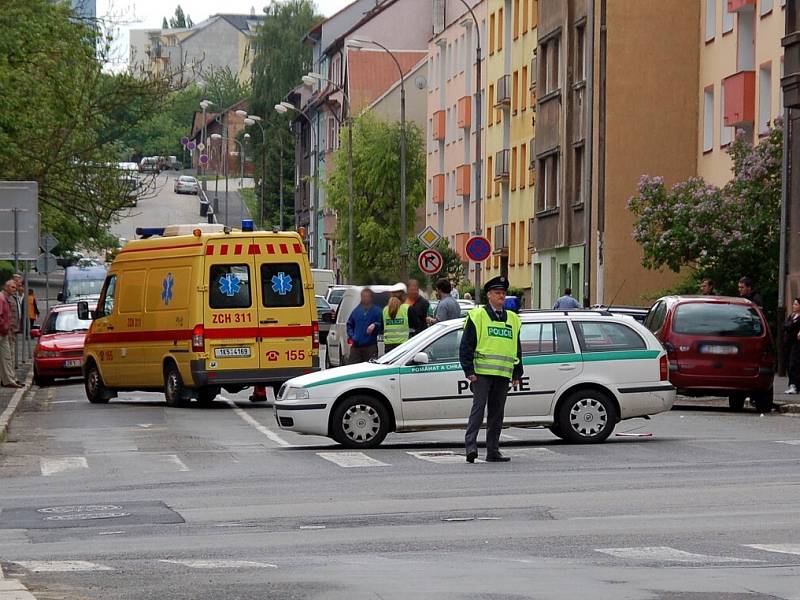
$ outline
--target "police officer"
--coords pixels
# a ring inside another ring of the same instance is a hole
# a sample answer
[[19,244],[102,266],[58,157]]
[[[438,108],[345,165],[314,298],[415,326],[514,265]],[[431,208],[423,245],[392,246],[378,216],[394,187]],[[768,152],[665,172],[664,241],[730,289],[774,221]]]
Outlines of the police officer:
[[499,439],[503,422],[504,407],[511,379],[512,386],[518,386],[523,373],[521,354],[520,333],[521,323],[517,314],[504,308],[504,303],[509,284],[505,277],[500,276],[487,281],[484,287],[487,304],[470,311],[466,320],[460,347],[460,362],[473,391],[473,403],[465,437],[467,463],[473,463],[477,457],[477,436],[484,419],[484,412],[488,407],[486,440],[487,462],[509,462],[510,458],[502,455],[499,450]]
[[409,305],[404,303],[403,299],[404,291],[402,284],[398,284],[388,290],[392,295],[382,312],[383,318],[383,332],[385,352],[389,352],[409,339],[410,335],[410,330]]

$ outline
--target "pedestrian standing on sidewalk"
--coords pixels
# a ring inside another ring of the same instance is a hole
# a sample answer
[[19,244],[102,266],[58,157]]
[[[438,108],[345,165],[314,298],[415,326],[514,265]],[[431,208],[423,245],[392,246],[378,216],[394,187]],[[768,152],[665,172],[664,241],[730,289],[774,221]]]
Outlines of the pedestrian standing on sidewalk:
[[10,295],[8,299],[12,316],[12,326],[9,339],[10,343],[12,357],[14,368],[16,368],[18,359],[17,348],[17,336],[23,328],[22,318],[23,319],[22,303],[19,291],[22,286],[22,276],[19,274],[13,274],[12,281],[14,285],[14,290]]
[[13,388],[19,388],[23,386],[17,382],[15,372],[13,355],[11,351],[11,347],[10,340],[12,336],[13,316],[11,306],[15,301],[14,296],[16,292],[16,284],[12,278],[11,280],[7,281],[2,291],[0,291],[0,383],[2,387]]
[[439,322],[460,318],[461,314],[460,305],[451,293],[452,286],[448,279],[443,278],[436,281],[436,293],[439,300],[433,316],[427,319],[429,325]]
[[398,284],[388,290],[392,295],[383,311],[383,332],[385,352],[391,351],[409,339],[410,335],[409,305],[404,302],[404,289],[402,284]]
[[380,308],[374,305],[374,292],[368,287],[361,290],[361,302],[351,313],[347,322],[347,339],[350,349],[347,364],[354,364],[368,361],[378,356],[378,348],[377,344],[378,336],[382,331],[383,320]]
[[794,298],[792,305],[792,312],[784,322],[783,329],[784,340],[785,361],[789,383],[789,388],[783,393],[788,394],[797,394],[800,383],[800,298]]
[[420,290],[418,281],[414,279],[410,279],[408,283],[408,290],[406,303],[408,306],[411,331],[410,335],[414,336],[428,327],[427,319],[430,305],[429,301],[420,295]]
[[713,284],[712,280],[708,278],[705,278],[701,280],[699,287],[699,291],[701,295],[717,295]]
[[521,321],[517,314],[504,308],[504,303],[509,284],[505,277],[500,276],[487,281],[484,287],[487,304],[471,310],[466,320],[459,352],[460,362],[467,379],[471,382],[473,401],[465,436],[466,462],[473,463],[477,457],[477,436],[484,419],[484,411],[487,411],[486,448],[486,462],[508,462],[510,458],[502,455],[499,449],[499,442],[503,421],[504,409],[510,381],[514,387],[518,386],[523,373],[520,337]]
[[739,296],[748,299],[759,307],[763,307],[763,300],[761,295],[755,288],[755,284],[752,278],[745,276],[739,280],[738,287]]
[[29,320],[30,329],[33,329],[36,321],[40,315],[40,310],[39,312],[36,296],[34,290],[30,287],[28,291],[27,306],[27,312]]

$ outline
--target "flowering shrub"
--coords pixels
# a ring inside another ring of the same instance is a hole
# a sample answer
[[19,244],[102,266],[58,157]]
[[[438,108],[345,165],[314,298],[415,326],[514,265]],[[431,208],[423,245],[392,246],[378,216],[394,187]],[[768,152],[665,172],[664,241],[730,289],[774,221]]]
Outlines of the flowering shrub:
[[649,269],[668,268],[676,272],[684,268],[691,269],[690,278],[695,282],[706,277],[712,279],[719,293],[735,295],[738,279],[745,274],[754,277],[766,301],[774,304],[777,287],[781,196],[782,124],[779,119],[767,135],[753,147],[739,134],[727,150],[733,161],[733,179],[721,188],[707,183],[701,178],[694,177],[667,188],[662,177],[645,175],[640,178],[637,194],[630,198],[628,208],[638,217],[632,235],[644,250],[643,265]]

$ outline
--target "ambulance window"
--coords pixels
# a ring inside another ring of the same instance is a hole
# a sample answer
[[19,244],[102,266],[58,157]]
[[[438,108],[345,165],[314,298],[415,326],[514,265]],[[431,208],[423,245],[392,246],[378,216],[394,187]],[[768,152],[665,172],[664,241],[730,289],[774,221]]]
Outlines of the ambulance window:
[[523,355],[532,355],[566,353],[572,353],[574,348],[566,321],[553,323],[523,323],[520,332],[520,339]]
[[103,317],[109,316],[113,313],[116,282],[116,275],[112,275],[107,278],[104,290],[98,303],[97,309]]
[[457,362],[459,359],[459,349],[461,338],[463,333],[463,329],[452,331],[441,337],[426,347],[424,351],[429,356],[429,363],[442,363]]
[[251,306],[250,275],[248,264],[223,264],[221,265],[211,265],[210,272],[209,304],[211,308],[221,309],[247,308]]
[[299,263],[267,263],[261,265],[262,298],[263,306],[267,308],[299,307],[305,305],[303,285]]

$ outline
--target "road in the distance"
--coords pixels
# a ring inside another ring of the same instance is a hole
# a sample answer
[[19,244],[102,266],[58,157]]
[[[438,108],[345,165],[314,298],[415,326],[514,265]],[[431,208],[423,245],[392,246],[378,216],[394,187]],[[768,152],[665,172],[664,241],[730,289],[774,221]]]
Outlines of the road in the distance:
[[212,409],[166,407],[160,394],[126,394],[104,406],[89,405],[79,384],[39,390],[14,421],[9,442],[0,448],[0,561],[7,577],[21,580],[40,598],[581,598],[797,598],[800,593],[799,493],[800,421],[793,417],[719,411],[680,411],[619,425],[618,432],[653,433],[652,437],[614,437],[602,445],[571,447],[544,431],[507,429],[503,440],[512,463],[467,465],[461,456],[461,432],[391,435],[382,448],[352,454],[324,438],[308,438],[278,430],[270,407],[250,404],[242,395],[216,401]]

